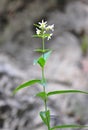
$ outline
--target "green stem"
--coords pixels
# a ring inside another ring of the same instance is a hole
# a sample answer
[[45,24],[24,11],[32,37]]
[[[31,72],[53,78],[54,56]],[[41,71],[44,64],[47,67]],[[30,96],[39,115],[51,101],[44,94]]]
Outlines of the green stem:
[[45,47],[44,42],[44,38],[42,38],[42,45],[43,49],[42,47],[43,51],[43,58],[44,56],[44,51]]
[[[44,70],[44,66],[42,69],[42,78],[43,86],[43,90],[46,94],[45,81]],[[45,111],[47,111],[48,110],[47,105],[47,99],[45,99],[44,102]],[[42,42],[43,52],[43,58],[44,56],[44,48],[45,50],[44,42],[44,38],[42,38]],[[47,115],[46,115],[48,126],[47,125],[48,130],[50,130],[50,125]]]

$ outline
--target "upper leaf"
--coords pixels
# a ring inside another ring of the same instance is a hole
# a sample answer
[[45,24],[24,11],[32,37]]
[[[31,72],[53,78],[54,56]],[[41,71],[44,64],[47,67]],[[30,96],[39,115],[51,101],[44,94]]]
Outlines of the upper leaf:
[[51,50],[49,51],[45,53],[44,54],[44,58],[46,62],[49,57],[52,51]]
[[16,92],[26,87],[28,87],[36,83],[41,83],[41,80],[37,79],[33,80],[31,80],[24,83],[20,85],[15,89],[13,93],[15,94]]
[[38,27],[39,28],[41,27],[37,24],[34,24],[34,26]]
[[38,62],[39,65],[43,68],[45,64],[45,61],[43,57],[40,57],[37,62]]
[[[52,51],[51,50],[47,52],[42,55],[37,59],[34,60],[34,65],[38,63],[42,68],[45,66],[46,62]],[[41,50],[40,49],[40,51],[41,51]],[[42,49],[42,51],[43,51],[43,50]]]
[[43,37],[40,33],[39,35],[37,34],[33,35],[34,38],[42,38]]
[[42,56],[37,59],[35,59],[33,65],[34,63],[34,65],[38,63],[40,66],[41,67],[43,68],[45,64],[45,61],[43,57]]
[[34,51],[42,53],[44,53],[52,50],[49,49],[43,49],[45,50],[39,49],[35,49]]

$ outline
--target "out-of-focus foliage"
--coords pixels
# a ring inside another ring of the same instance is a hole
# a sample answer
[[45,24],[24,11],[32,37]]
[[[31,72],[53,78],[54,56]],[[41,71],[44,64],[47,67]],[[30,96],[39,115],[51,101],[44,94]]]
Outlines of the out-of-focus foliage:
[[84,56],[85,55],[86,55],[88,51],[88,36],[86,35],[84,35],[82,39],[82,43],[81,48]]

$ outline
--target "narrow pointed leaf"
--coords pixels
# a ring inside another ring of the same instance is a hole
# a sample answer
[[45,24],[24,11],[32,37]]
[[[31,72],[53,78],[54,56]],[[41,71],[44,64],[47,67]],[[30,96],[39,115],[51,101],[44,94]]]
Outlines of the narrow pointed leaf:
[[37,24],[35,24],[33,25],[39,28],[40,26]]
[[14,90],[14,94],[18,91],[26,87],[28,87],[36,83],[41,83],[41,80],[35,79],[36,80],[31,80],[24,83],[20,85]]
[[43,37],[40,33],[39,35],[36,34],[32,36],[35,38],[42,38]]
[[48,110],[46,111],[42,111],[40,112],[40,116],[43,122],[48,126],[50,123],[50,111]]
[[50,110],[46,111],[46,115],[47,121],[47,126],[51,125],[50,124],[50,111],[48,111]]
[[46,38],[50,36],[50,34],[45,34],[47,33],[43,34],[43,38]]
[[33,64],[34,65],[36,65],[38,63],[38,59],[34,59]]
[[50,51],[50,49],[43,49],[45,50],[39,49],[38,49],[33,50],[37,52],[44,53]]
[[79,93],[88,94],[88,92],[77,90],[61,90],[57,91],[52,91],[47,93],[47,96],[51,96],[56,94],[60,94],[71,93]]
[[45,61],[48,59],[52,51],[51,50],[47,52],[44,54],[44,57]]
[[61,125],[53,127],[49,130],[55,130],[59,128],[87,128],[88,126],[76,125]]
[[40,116],[43,122],[47,125],[47,123],[45,111],[41,111],[40,114]]

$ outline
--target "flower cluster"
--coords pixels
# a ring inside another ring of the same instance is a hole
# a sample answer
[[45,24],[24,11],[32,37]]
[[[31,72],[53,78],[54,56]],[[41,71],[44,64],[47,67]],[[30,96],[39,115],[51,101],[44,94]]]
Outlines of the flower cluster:
[[39,24],[35,24],[36,28],[36,36],[39,37],[43,38],[47,38],[47,40],[51,39],[51,38],[53,34],[53,33],[50,32],[53,31],[54,31],[54,24],[52,25],[47,25],[47,21],[43,22],[45,21],[43,19],[42,22],[37,23]]

